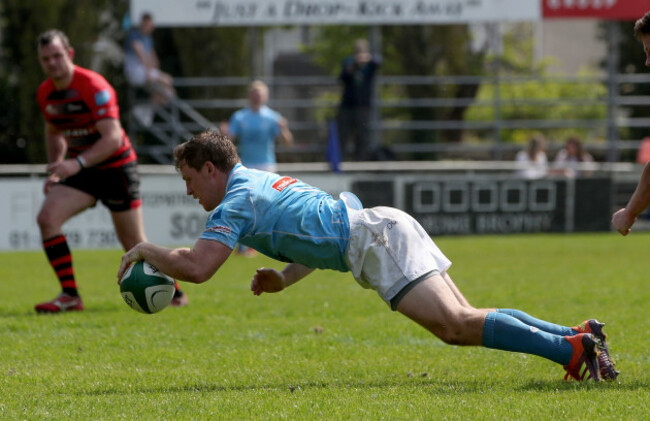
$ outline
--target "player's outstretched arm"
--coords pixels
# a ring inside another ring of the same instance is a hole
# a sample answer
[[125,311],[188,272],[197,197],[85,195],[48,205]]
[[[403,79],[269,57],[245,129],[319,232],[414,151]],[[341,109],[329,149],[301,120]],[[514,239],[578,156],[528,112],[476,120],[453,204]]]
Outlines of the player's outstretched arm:
[[277,270],[269,268],[259,268],[256,272],[251,283],[251,289],[255,295],[260,295],[264,292],[270,293],[279,292],[291,285],[297,282],[315,270],[296,263],[290,263],[281,272]]
[[647,163],[644,168],[637,187],[626,207],[615,212],[612,217],[612,224],[618,232],[625,236],[631,231],[631,228],[638,216],[642,212],[650,205],[650,163]]
[[185,248],[170,249],[146,242],[141,242],[123,255],[118,273],[118,283],[126,269],[135,261],[144,260],[156,267],[164,273],[178,280],[195,283],[201,283],[210,279],[233,251],[221,243],[209,240],[199,239],[193,249]]

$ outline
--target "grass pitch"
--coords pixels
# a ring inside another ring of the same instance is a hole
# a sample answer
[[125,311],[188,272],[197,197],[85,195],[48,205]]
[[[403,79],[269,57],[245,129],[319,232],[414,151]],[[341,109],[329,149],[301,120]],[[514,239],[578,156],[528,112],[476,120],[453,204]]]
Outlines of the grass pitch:
[[250,259],[234,255],[211,281],[203,285],[182,284],[191,299],[188,308],[170,308],[151,316],[132,311],[121,299],[115,277],[121,251],[74,251],[76,273],[87,310],[63,315],[36,315],[33,304],[54,297],[59,288],[42,252],[0,253],[0,273],[4,294],[0,302],[0,419],[143,419],[148,420],[171,419],[348,419],[352,420],[509,419],[647,419],[650,415],[650,346],[649,234],[634,233],[627,238],[608,233],[588,235],[560,235],[449,237],[435,240],[454,263],[449,273],[474,306],[517,308],[543,319],[573,325],[591,316],[606,322],[611,351],[622,373],[618,383],[564,383],[562,367],[538,357],[484,349],[449,347],[401,315],[391,312],[374,292],[361,289],[349,274],[321,270],[279,294],[254,297],[248,288],[256,266],[283,266],[264,257]]

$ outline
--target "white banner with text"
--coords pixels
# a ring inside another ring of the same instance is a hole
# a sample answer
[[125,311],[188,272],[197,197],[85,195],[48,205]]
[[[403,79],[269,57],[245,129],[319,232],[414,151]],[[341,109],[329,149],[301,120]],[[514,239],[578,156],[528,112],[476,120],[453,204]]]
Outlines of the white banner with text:
[[[141,175],[141,196],[143,204],[143,216],[146,234],[149,241],[166,246],[193,245],[203,231],[208,214],[192,197],[187,195],[184,182],[179,175],[174,174],[149,174]],[[3,222],[0,226],[0,251],[9,250],[37,250],[43,248],[36,218],[44,199],[43,188],[44,178],[37,176],[0,178],[0,196],[5,198],[0,204],[0,217]],[[95,207],[87,210],[73,217],[62,228],[71,248],[121,248],[114,229],[110,212],[99,202]],[[340,191],[349,190],[348,179],[327,174],[323,175],[314,174],[299,177],[305,181],[318,186],[336,196]]]
[[541,20],[541,0],[340,0],[336,1],[306,0],[131,0],[131,20],[136,25],[144,11],[151,14],[157,26],[176,27],[221,26],[321,25],[389,25],[444,24],[482,22],[517,21]]

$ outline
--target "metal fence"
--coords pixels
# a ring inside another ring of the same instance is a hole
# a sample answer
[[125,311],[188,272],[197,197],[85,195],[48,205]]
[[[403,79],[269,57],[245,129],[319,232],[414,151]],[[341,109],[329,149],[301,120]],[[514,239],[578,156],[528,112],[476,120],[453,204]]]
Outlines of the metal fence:
[[[377,143],[389,147],[399,159],[411,160],[435,155],[436,159],[482,159],[507,160],[524,145],[504,140],[504,132],[515,130],[534,130],[545,132],[561,129],[568,130],[586,130],[591,134],[584,139],[587,149],[600,160],[618,161],[623,153],[634,153],[642,139],[628,137],[629,128],[650,127],[650,118],[629,117],[631,109],[650,106],[650,97],[625,95],[631,86],[650,82],[650,74],[616,74],[611,77],[606,76],[578,77],[496,77],[463,76],[445,77],[423,76],[378,76],[371,131]],[[152,162],[164,163],[170,156],[160,151],[169,151],[191,133],[204,129],[206,121],[192,117],[188,107],[199,113],[216,127],[221,120],[227,120],[234,109],[246,106],[245,89],[252,79],[245,77],[196,78],[175,78],[175,84],[180,96],[180,104],[171,104],[165,118],[158,118],[147,128],[131,117],[128,125],[131,136],[135,139],[141,156],[150,156]],[[296,143],[294,147],[277,146],[279,162],[305,162],[324,161],[327,135],[327,123],[336,113],[341,88],[336,78],[316,76],[262,78],[270,87],[270,106],[288,118]],[[501,94],[504,88],[525,83],[538,83],[542,86],[547,83],[584,84],[602,87],[602,95],[589,98],[559,98],[543,99],[506,97]],[[492,94],[489,99],[467,98],[409,98],[383,95],[387,88],[403,88],[407,86],[446,85],[452,87],[471,84],[491,88]],[[407,120],[394,117],[396,109],[417,108],[448,108],[453,106],[484,107],[490,110],[491,118],[480,120]],[[506,118],[504,110],[510,107],[524,107],[538,109],[560,106],[581,107],[600,107],[601,117],[593,119],[563,117],[550,119]],[[474,138],[471,142],[440,142],[440,133],[447,130],[458,130]],[[233,87],[242,94],[237,98],[225,97],[221,91]],[[415,132],[424,132],[425,141],[411,142],[410,135]],[[563,139],[551,139],[550,154],[560,148]],[[132,96],[132,105],[143,102]],[[182,98],[185,91],[189,97]],[[155,132],[166,134],[155,136]]]

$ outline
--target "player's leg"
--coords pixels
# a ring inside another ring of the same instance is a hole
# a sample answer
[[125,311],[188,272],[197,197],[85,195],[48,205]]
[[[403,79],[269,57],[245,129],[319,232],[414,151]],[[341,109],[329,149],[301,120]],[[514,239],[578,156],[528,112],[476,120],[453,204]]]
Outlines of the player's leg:
[[472,307],[463,305],[441,275],[436,274],[422,281],[412,289],[402,298],[397,307],[397,311],[403,314],[419,324],[448,344],[459,345],[482,345],[483,326],[487,310],[479,310]]
[[541,330],[546,332],[564,336],[572,336],[579,333],[583,333],[566,326],[564,326],[552,323],[533,317],[522,311],[514,309],[504,309],[500,308],[495,310],[500,313],[506,314],[517,319],[530,326],[533,326]]
[[566,336],[573,336],[582,333],[591,333],[600,340],[608,351],[606,340],[607,335],[603,331],[604,324],[595,319],[589,319],[584,321],[576,326],[570,327],[557,324],[538,319],[522,311],[515,309],[499,309],[494,310],[497,312],[507,314],[517,319],[530,326],[532,326],[549,333]]
[[[373,287],[395,309],[419,324],[447,343],[458,345],[481,345],[486,347],[541,356],[569,367],[572,376],[577,377],[585,364],[592,376],[598,378],[596,344],[589,334],[575,335],[573,342],[566,337],[545,332],[525,324],[513,317],[490,309],[477,309],[471,306],[446,273],[451,264],[416,220],[401,211],[390,208],[373,208],[353,213],[350,218],[351,232],[347,256],[350,268],[359,283]],[[429,275],[422,280],[423,272]]]
[[124,211],[111,211],[111,215],[118,239],[125,250],[128,251],[136,245],[147,240],[146,238],[142,216],[142,207],[138,207],[133,209],[129,209]]
[[587,377],[597,379],[615,379],[618,374],[614,369],[613,364],[595,337],[589,333],[581,333],[574,336],[565,336],[548,333],[526,324],[510,315],[487,309],[477,309],[463,306],[445,280],[440,275],[434,275],[419,283],[403,297],[397,306],[397,310],[418,323],[447,343],[458,345],[481,345],[488,348],[524,353],[541,356],[564,366],[568,376],[581,380]]
[[445,282],[456,298],[460,305],[464,307],[470,308],[474,308],[468,301],[460,291],[455,284],[446,271],[445,273],[441,274]]
[[482,345],[490,348],[518,352],[523,352],[542,356],[564,365],[568,364],[572,355],[572,347],[561,335],[554,335],[535,329],[508,315],[484,309],[474,309],[463,306],[458,300],[441,275],[434,275],[421,282],[402,298],[397,308],[398,311],[421,325],[447,343],[458,345]]
[[37,221],[46,255],[59,280],[63,293],[51,301],[37,304],[35,308],[38,312],[58,312],[68,310],[80,310],[84,308],[79,296],[75,279],[71,253],[65,236],[62,231],[62,226],[68,219],[95,204],[96,198],[80,190],[61,184],[55,184],[45,198],[37,217]]
[[549,333],[570,337],[586,333],[592,334],[598,342],[600,355],[598,356],[601,375],[603,379],[615,379],[619,373],[614,367],[615,363],[611,356],[609,348],[606,340],[607,336],[603,330],[604,324],[595,319],[589,319],[573,327],[569,327],[556,324],[535,318],[524,312],[514,309],[496,309],[497,312],[509,315],[532,327],[536,328]]

